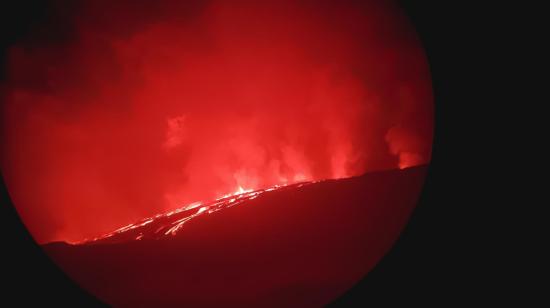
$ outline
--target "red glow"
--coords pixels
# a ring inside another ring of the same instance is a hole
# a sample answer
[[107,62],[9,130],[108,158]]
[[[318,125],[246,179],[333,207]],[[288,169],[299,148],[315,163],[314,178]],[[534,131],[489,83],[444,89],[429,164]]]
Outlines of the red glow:
[[148,217],[132,224],[127,225],[105,235],[70,244],[89,244],[104,243],[127,242],[133,239],[140,240],[144,238],[149,239],[158,239],[168,235],[175,236],[182,228],[184,224],[193,219],[202,215],[215,213],[221,210],[229,208],[244,202],[256,199],[259,196],[267,192],[278,190],[282,188],[299,188],[316,182],[303,182],[292,185],[276,185],[270,188],[255,190],[244,190],[241,186],[236,192],[225,195],[213,201],[204,203],[200,201],[192,203],[169,212],[157,214],[153,217]]
[[432,103],[430,77],[423,51],[413,30],[395,6],[380,1],[324,5],[317,2],[283,1],[164,1],[146,8],[132,9],[132,2],[89,1],[64,16],[70,25],[68,33],[46,43],[31,35],[10,50],[10,73],[3,113],[3,144],[1,168],[13,201],[32,234],[41,243],[57,240],[77,241],[98,236],[156,214],[173,210],[200,200],[212,200],[224,195],[297,182],[354,176],[370,171],[406,167],[427,163],[430,158],[432,130]]

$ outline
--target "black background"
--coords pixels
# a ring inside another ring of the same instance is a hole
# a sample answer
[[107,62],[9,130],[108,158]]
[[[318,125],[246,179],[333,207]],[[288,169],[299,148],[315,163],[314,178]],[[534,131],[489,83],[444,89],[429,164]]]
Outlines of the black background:
[[[393,306],[397,304],[446,306],[452,303],[469,303],[495,300],[489,291],[494,285],[489,279],[489,265],[479,242],[481,235],[476,232],[476,217],[488,199],[474,196],[482,190],[483,177],[478,173],[481,164],[489,168],[484,150],[490,131],[483,128],[487,123],[483,110],[492,108],[487,92],[488,83],[485,75],[493,57],[487,57],[487,47],[498,33],[492,18],[498,15],[498,9],[493,8],[490,14],[473,3],[444,1],[400,1],[416,28],[425,47],[431,68],[435,98],[435,137],[431,164],[423,193],[408,225],[393,248],[367,277],[345,295],[334,303],[334,307]],[[37,301],[44,306],[101,306],[94,298],[80,289],[59,270],[33,241],[16,214],[2,182],[0,189],[2,203],[0,220],[0,255],[0,305],[14,303],[18,306],[26,306]],[[24,34],[28,27],[47,13],[47,3],[39,1],[6,1],[0,4],[2,57],[6,48]]]

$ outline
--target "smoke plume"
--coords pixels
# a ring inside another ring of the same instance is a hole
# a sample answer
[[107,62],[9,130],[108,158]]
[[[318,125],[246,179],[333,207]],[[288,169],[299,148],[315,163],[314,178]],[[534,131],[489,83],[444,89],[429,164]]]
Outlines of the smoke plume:
[[2,172],[15,206],[38,242],[57,240],[75,241],[105,233],[136,220],[200,200],[214,198],[241,188],[252,189],[300,181],[354,176],[377,170],[407,167],[427,163],[430,158],[432,130],[432,100],[430,76],[423,50],[413,28],[395,5],[385,1],[184,1],[87,1],[77,5],[54,1],[50,14],[10,49],[8,79],[2,113]]

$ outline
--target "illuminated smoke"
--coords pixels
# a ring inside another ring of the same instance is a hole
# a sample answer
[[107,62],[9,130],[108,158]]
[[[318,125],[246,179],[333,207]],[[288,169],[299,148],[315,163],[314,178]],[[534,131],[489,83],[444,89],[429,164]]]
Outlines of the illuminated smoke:
[[96,236],[141,219],[199,200],[210,200],[239,189],[257,189],[301,181],[354,176],[376,170],[398,168],[427,163],[430,159],[432,128],[432,102],[430,78],[424,54],[414,31],[396,7],[385,1],[322,3],[315,1],[154,1],[88,1],[79,6],[54,8],[57,14],[40,24],[9,51],[9,79],[3,111],[4,134],[1,166],[8,188],[21,216],[38,241],[65,240],[75,241]]

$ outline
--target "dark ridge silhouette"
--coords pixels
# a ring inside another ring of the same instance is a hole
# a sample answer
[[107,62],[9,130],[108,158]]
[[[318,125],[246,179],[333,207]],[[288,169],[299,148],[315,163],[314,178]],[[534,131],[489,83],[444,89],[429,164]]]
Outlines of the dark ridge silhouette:
[[235,206],[189,220],[182,229],[173,235],[136,240],[126,236],[122,241],[101,241],[79,245],[71,245],[59,242],[42,245],[46,252],[79,284],[105,302],[118,307],[148,307],[171,306],[204,307],[220,306],[225,307],[316,307],[324,305],[335,299],[366,275],[389,249],[399,235],[416,203],[427,169],[426,165],[406,169],[376,172],[348,179],[330,180],[271,191]]

